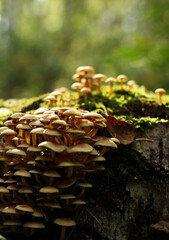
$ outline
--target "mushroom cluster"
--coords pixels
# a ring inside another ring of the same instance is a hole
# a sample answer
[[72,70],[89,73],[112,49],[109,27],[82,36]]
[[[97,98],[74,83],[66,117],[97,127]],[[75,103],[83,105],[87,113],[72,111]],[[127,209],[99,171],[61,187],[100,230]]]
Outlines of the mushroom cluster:
[[[111,77],[107,78],[104,74],[100,73],[96,74],[95,69],[91,66],[81,66],[76,69],[76,73],[72,77],[75,82],[71,86],[72,89],[77,91],[77,101],[83,93],[85,102],[87,102],[87,96],[92,93],[92,92],[95,88],[97,94],[102,94],[101,85],[102,82],[104,82],[109,85],[109,91],[107,94],[108,97],[110,97],[113,92],[113,87],[115,83],[119,82],[120,84],[120,92],[123,93],[123,89],[124,81],[125,83],[128,79],[129,78],[125,75],[120,75],[116,77],[118,78]],[[129,95],[131,91],[131,90],[137,86],[136,82],[133,80],[129,80],[127,83],[128,88],[129,90]]]
[[0,129],[4,142],[0,147],[0,161],[4,163],[6,167],[3,176],[0,180],[0,232],[5,233],[10,232],[17,233],[32,234],[37,229],[42,229],[47,228],[51,224],[56,224],[58,227],[58,239],[65,239],[67,226],[76,226],[76,221],[74,212],[81,205],[85,204],[84,197],[86,189],[92,187],[89,178],[91,174],[99,170],[105,170],[101,162],[105,161],[103,154],[111,148],[116,149],[119,142],[116,138],[107,138],[102,136],[98,136],[98,129],[106,127],[105,120],[102,115],[82,110],[78,110],[68,107],[55,107],[50,109],[44,108],[37,109],[34,114],[18,113],[13,114],[10,120],[6,121]]

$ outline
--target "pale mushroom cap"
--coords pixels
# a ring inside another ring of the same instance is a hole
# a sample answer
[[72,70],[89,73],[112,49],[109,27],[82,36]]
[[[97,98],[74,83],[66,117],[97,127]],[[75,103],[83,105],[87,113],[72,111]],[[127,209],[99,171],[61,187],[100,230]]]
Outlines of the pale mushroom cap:
[[79,134],[78,133],[80,134],[84,134],[86,132],[83,130],[70,128],[65,132],[68,133],[72,133],[77,134],[75,133]]
[[56,124],[57,125],[64,126],[68,126],[70,125],[66,123],[66,121],[58,119],[56,121],[55,119],[52,123],[52,125]]
[[27,149],[27,151],[34,152],[39,152],[43,151],[43,149],[39,147],[35,146],[29,146]]
[[76,82],[72,84],[71,87],[72,89],[76,90],[77,89],[81,89],[83,86],[84,85],[78,82]]
[[24,115],[26,114],[24,113],[15,113],[11,115],[11,118],[15,119],[19,119]]
[[93,77],[93,79],[104,80],[106,79],[106,76],[104,74],[98,73],[100,74],[95,74]]
[[117,76],[117,81],[123,81],[123,82],[127,81],[128,77],[127,76],[122,74],[122,75]]
[[45,96],[45,100],[49,100],[56,101],[56,100],[55,96],[50,95],[46,97]]
[[26,114],[20,118],[19,121],[24,120],[37,120],[38,119],[37,116],[36,116],[32,114]]
[[19,124],[15,127],[19,129],[30,130],[32,128],[27,124]]
[[42,174],[48,177],[54,177],[58,178],[62,177],[60,173],[59,173],[54,170],[49,170],[45,172]]
[[56,218],[54,221],[54,223],[58,225],[67,227],[71,226],[75,226],[76,224],[77,223],[73,220],[69,218]]
[[34,211],[33,208],[26,204],[20,204],[22,205],[17,205],[15,208],[18,210],[28,212],[33,212]]
[[61,136],[61,132],[60,134],[57,130],[49,129],[45,129],[43,132],[43,134],[51,136],[56,136],[60,137]]
[[51,186],[46,186],[41,188],[40,187],[39,192],[44,193],[57,193],[60,191],[56,188]]
[[75,199],[77,197],[71,194],[65,194],[61,196],[60,199],[66,200],[67,199]]
[[33,134],[43,134],[44,130],[45,129],[41,127],[37,127],[39,128],[32,129],[30,133]]
[[95,74],[95,71],[93,67],[91,66],[81,66],[76,69],[76,73],[80,73],[78,74],[82,75],[80,74],[84,75],[89,73],[94,74]]
[[79,119],[77,123],[77,125],[81,126],[82,127],[93,127],[94,125],[95,124],[91,121],[87,119]]
[[73,109],[69,109],[65,111],[64,111],[63,115],[68,115],[69,116],[73,115],[74,116],[78,116],[82,117],[83,115],[80,111]]
[[38,229],[39,228],[45,228],[45,226],[42,222],[30,221],[31,222],[27,222],[23,224],[23,227],[32,228]]
[[82,205],[86,204],[86,202],[80,199],[77,199],[73,201],[72,204],[78,205]]
[[33,126],[40,126],[38,127],[44,126],[44,124],[38,120],[34,121],[33,121],[28,125]]
[[93,149],[94,148],[90,145],[85,143],[83,144],[84,143],[80,144],[67,148],[67,152],[69,153],[78,152],[83,152],[87,153],[92,151]]
[[88,188],[92,187],[92,184],[84,182],[83,183],[79,183],[78,186]]
[[9,207],[4,207],[2,210],[3,213],[12,214],[16,214],[17,212],[15,207],[13,206],[7,206]]
[[17,132],[11,129],[7,129],[3,131],[2,130],[1,135],[16,135],[17,133]]
[[62,152],[67,148],[66,145],[60,145],[47,141],[45,141],[41,143],[37,146],[44,147],[49,148],[49,149],[54,151],[55,152]]
[[84,164],[83,164],[79,162],[67,162],[69,161],[65,162],[65,161],[60,163],[56,166],[61,167],[84,167]]
[[21,188],[17,191],[20,193],[33,193],[33,189],[28,186],[26,186]]
[[131,86],[132,88],[132,86],[136,84],[136,81],[134,80],[130,80],[126,83],[128,84],[126,85],[130,87]]
[[2,186],[0,186],[0,193],[9,193],[9,190],[6,188]]
[[27,171],[24,169],[19,169],[21,170],[17,170],[14,174],[16,176],[27,177],[31,177],[31,174]]
[[49,94],[51,95],[49,96],[53,96],[57,97],[58,96],[62,96],[63,94],[62,93],[58,91],[55,91]]
[[84,87],[79,91],[82,93],[90,93],[91,91],[91,89],[86,87]]
[[44,113],[44,112],[48,110],[48,108],[38,108],[34,113],[35,115]]
[[11,226],[15,226],[22,225],[22,222],[14,219],[9,219],[11,220],[7,220],[3,222],[3,225]]
[[114,83],[118,81],[114,78],[112,77],[110,77],[106,79],[105,82],[109,84],[110,83]]
[[15,155],[26,156],[26,154],[23,150],[15,148],[14,149],[10,149],[5,153],[11,155]]
[[15,126],[15,125],[12,120],[8,120],[4,122],[4,125],[7,126]]
[[166,90],[162,88],[159,88],[155,90],[155,93],[160,94],[165,94],[166,92]]
[[114,143],[115,142],[108,138],[104,139],[103,139],[96,142],[95,143],[94,145],[97,146],[102,146],[114,148],[116,149],[117,147],[118,146]]

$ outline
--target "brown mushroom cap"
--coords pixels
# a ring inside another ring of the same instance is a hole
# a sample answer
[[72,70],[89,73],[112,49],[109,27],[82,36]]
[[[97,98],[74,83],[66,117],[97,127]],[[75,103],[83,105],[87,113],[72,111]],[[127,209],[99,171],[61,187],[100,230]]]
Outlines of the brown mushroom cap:
[[34,228],[36,229],[41,228],[45,228],[45,225],[41,222],[32,221],[24,223],[23,227],[31,228],[35,229]]
[[121,81],[119,82],[123,81],[121,82],[126,82],[128,78],[127,77],[127,76],[122,74],[122,75],[117,76],[117,81]]
[[57,193],[60,191],[56,188],[51,186],[46,186],[41,188],[40,187],[39,192],[44,193]]
[[16,176],[27,177],[31,177],[31,174],[27,171],[24,169],[19,169],[21,170],[17,170],[14,174]]
[[84,143],[80,144],[70,147],[67,148],[67,152],[69,153],[78,152],[83,152],[88,153],[92,151],[93,149],[94,148],[90,145],[85,143],[83,144]]
[[69,218],[56,218],[53,222],[58,225],[67,227],[71,226],[75,226],[76,224],[77,223],[73,220]]
[[10,149],[5,153],[11,155],[15,155],[26,156],[26,154],[23,150],[15,148],[11,149]]
[[22,205],[17,205],[15,208],[18,210],[26,212],[33,212],[34,211],[32,207],[26,204],[20,204]]
[[46,141],[45,141],[41,143],[37,146],[44,147],[49,148],[49,149],[54,151],[55,152],[62,152],[67,148],[66,145],[59,145],[52,142]]

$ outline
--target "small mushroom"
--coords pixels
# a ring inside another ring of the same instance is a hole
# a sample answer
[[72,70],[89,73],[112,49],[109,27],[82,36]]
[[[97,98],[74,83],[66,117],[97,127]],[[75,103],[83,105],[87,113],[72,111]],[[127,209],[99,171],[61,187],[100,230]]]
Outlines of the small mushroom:
[[159,104],[162,105],[162,95],[166,93],[166,90],[162,88],[159,88],[155,90],[155,93],[159,95]]
[[90,92],[91,94],[91,89],[86,87],[84,87],[79,91],[84,94],[85,104],[87,101],[87,96]]
[[123,83],[127,81],[127,79],[128,79],[126,75],[120,75],[117,77],[117,81],[121,82],[120,83],[120,91],[122,94],[123,90]]
[[107,78],[106,77],[104,74],[98,73],[100,74],[95,74],[93,77],[94,80],[97,81],[97,92],[100,93],[101,93],[101,81],[103,81]]
[[80,90],[83,86],[81,83],[77,82],[76,82],[72,84],[71,87],[73,89],[77,90],[78,96],[77,97],[77,101],[80,97]]
[[56,218],[54,221],[54,223],[60,226],[62,226],[62,232],[61,230],[60,240],[64,240],[65,238],[66,231],[66,227],[71,227],[76,225],[75,221],[69,218]]
[[112,77],[110,77],[106,79],[105,82],[110,85],[109,94],[108,92],[108,97],[110,97],[113,92],[113,84],[118,81],[114,78]]

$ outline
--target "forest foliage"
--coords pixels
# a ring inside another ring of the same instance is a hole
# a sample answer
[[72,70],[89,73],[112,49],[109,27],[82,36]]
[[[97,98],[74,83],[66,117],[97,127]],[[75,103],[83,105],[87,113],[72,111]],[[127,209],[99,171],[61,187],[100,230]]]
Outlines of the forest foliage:
[[116,1],[106,0],[87,0],[83,1],[73,0],[0,0],[0,98],[15,98],[36,96],[50,91],[61,86],[66,86],[70,87],[72,80],[72,76],[76,68],[81,65],[91,65],[95,68],[97,73],[101,72],[108,76],[115,77],[120,74],[126,74],[129,79],[133,79],[137,81],[139,85],[145,85],[148,89],[153,90],[158,87],[163,87],[169,90],[169,80],[168,82],[169,70],[168,66],[169,60],[169,14],[168,1],[164,0],[144,0],[140,1],[132,0],[120,0]]

